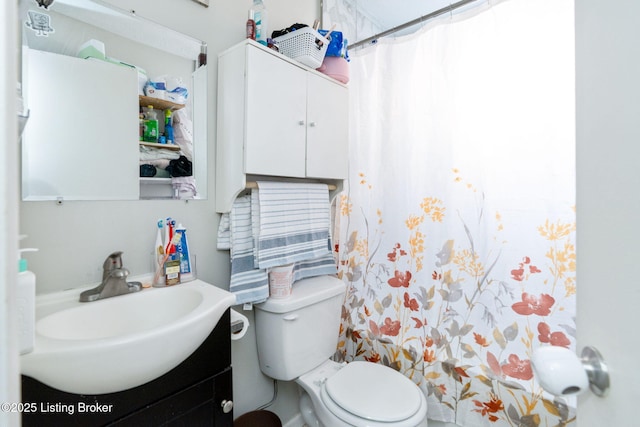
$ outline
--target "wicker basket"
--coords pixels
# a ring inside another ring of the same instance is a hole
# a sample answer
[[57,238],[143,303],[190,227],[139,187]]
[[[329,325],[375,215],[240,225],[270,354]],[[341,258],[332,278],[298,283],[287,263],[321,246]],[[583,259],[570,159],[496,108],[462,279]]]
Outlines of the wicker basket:
[[303,64],[315,69],[321,66],[330,42],[316,31],[309,27],[305,27],[276,38],[273,40],[277,45],[280,52],[289,57]]

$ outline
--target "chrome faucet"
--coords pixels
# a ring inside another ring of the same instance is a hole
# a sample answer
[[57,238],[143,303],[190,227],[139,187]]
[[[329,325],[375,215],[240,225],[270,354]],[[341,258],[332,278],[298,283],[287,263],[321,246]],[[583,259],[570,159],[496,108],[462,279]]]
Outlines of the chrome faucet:
[[123,267],[122,256],[122,251],[112,253],[108,256],[103,265],[102,283],[95,288],[85,291],[80,294],[79,302],[89,302],[120,295],[136,292],[142,290],[142,284],[139,282],[127,282],[126,279],[130,272]]

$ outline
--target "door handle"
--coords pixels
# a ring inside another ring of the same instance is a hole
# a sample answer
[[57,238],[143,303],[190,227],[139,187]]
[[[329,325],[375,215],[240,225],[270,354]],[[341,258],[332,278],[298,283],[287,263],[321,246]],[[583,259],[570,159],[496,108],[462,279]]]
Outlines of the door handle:
[[233,409],[233,405],[234,405],[232,400],[226,400],[226,399],[222,401],[220,405],[222,409],[223,413],[229,413]]
[[584,347],[581,354],[582,358],[582,363],[587,373],[591,391],[598,396],[603,397],[607,395],[610,387],[610,380],[607,366],[599,351],[595,348],[591,346]]
[[283,317],[283,320],[288,321],[294,321],[298,319],[298,315],[296,314],[291,314],[293,315],[288,315]]
[[585,391],[588,386],[594,394],[600,397],[607,396],[610,386],[610,380],[607,366],[598,350],[590,346],[585,347],[582,351],[580,359],[573,351],[566,348],[557,346],[544,346],[535,350],[530,361],[537,379],[544,390],[556,396],[579,394]]

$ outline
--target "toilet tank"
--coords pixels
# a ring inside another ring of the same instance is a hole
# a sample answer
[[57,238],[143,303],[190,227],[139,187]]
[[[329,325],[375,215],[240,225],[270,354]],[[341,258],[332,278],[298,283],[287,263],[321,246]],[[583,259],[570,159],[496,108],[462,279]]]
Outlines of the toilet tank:
[[274,379],[290,381],[322,364],[335,353],[339,336],[339,328],[341,316],[341,309],[347,287],[342,280],[332,276],[318,276],[294,282],[291,296],[281,299],[269,299],[264,303],[255,305],[255,322],[257,345],[260,368],[264,374]]

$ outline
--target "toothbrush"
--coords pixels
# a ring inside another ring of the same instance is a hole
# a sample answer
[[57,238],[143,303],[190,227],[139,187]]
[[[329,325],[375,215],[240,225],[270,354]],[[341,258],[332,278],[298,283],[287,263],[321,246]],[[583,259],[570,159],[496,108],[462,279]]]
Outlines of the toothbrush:
[[[167,217],[164,224],[165,224],[166,228],[165,229],[165,233],[164,239],[165,245],[168,244],[173,236],[170,229],[171,217]],[[166,250],[164,253],[166,254]]]
[[152,283],[153,285],[157,284],[165,264],[171,254],[170,255],[170,251],[175,245],[179,243],[181,239],[182,233],[176,232],[171,240],[165,248],[164,255],[161,262],[158,267],[155,274],[154,279]]
[[[171,237],[172,239],[176,229],[176,222],[173,218],[172,220],[171,218],[170,231],[170,232]],[[170,254],[172,254],[176,252],[175,247],[175,245],[172,245],[171,249]]]
[[157,233],[155,246],[154,250],[156,257],[156,262],[159,264],[164,253],[164,247],[162,238],[163,224],[164,224],[162,219],[159,219],[157,223]]

